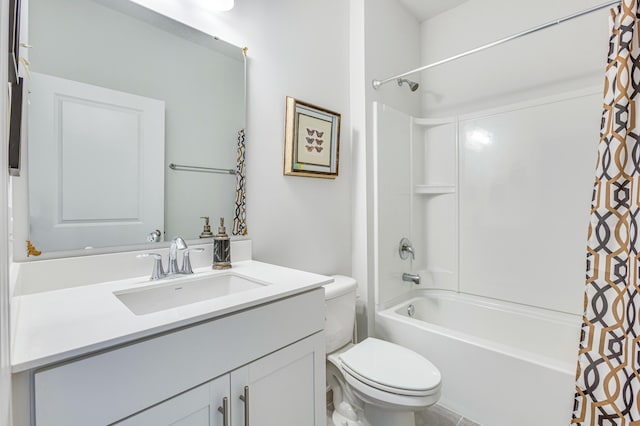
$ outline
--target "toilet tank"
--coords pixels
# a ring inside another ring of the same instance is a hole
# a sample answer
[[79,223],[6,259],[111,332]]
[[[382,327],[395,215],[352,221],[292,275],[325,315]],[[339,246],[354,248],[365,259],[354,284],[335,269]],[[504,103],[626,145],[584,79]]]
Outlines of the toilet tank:
[[352,341],[355,320],[356,282],[353,278],[338,275],[333,277],[335,281],[324,286],[326,307],[325,330],[326,350],[327,354],[331,353]]

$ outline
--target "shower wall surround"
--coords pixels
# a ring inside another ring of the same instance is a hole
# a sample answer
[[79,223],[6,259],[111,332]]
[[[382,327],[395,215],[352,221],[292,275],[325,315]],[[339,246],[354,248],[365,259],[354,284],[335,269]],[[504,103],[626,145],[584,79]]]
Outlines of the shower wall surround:
[[593,164],[598,140],[601,96],[598,88],[577,93],[561,94],[553,98],[506,107],[475,116],[460,117],[460,270],[459,291],[576,314],[582,313],[583,303],[586,232],[592,187]]
[[[384,307],[415,288],[433,288],[450,290],[575,314],[581,314],[584,279],[584,252],[588,219],[593,163],[598,137],[600,101],[599,89],[589,88],[470,114],[440,119],[417,119],[383,105],[377,105],[376,162],[377,187],[376,224],[379,252],[377,304]],[[412,239],[416,252],[416,261],[403,261],[393,252],[400,237],[407,235]],[[419,287],[396,281],[399,274],[410,271],[421,273],[423,280]]]
[[[411,219],[411,207],[412,203],[411,184],[411,118],[406,114],[385,105],[374,103],[374,119],[375,127],[373,139],[374,150],[374,168],[373,172],[376,177],[374,185],[374,226],[376,230],[373,244],[376,248],[374,277],[375,283],[375,299],[377,304],[382,300],[393,300],[411,289],[412,284],[401,280],[402,274],[412,272],[413,261],[409,258],[402,260],[398,254],[398,248],[401,238],[406,237],[412,238]],[[420,247],[414,240],[414,247],[420,256]]]

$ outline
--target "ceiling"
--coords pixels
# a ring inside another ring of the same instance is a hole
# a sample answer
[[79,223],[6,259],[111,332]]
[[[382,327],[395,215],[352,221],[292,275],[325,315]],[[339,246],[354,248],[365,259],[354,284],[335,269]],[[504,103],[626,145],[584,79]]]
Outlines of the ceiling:
[[415,15],[420,23],[436,15],[453,8],[467,1],[468,0],[399,0],[405,7]]

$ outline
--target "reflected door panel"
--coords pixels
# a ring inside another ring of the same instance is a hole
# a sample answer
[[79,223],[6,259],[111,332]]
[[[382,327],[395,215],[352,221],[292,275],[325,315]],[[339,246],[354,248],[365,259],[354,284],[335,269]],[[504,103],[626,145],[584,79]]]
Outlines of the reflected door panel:
[[147,234],[156,229],[163,230],[164,216],[164,102],[47,75],[34,73],[30,82],[29,125],[29,151],[31,238],[36,246],[44,250],[72,249],[89,246],[97,240],[110,245],[145,243]]

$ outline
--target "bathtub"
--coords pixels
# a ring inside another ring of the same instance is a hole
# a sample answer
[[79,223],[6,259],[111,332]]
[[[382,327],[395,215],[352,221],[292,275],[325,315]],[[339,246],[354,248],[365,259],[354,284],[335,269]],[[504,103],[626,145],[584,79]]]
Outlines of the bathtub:
[[446,291],[428,290],[411,299],[376,313],[376,332],[377,336],[409,348],[423,355],[438,367],[444,377],[440,404],[484,426],[565,426],[569,424],[573,407],[574,384],[581,319],[578,315],[573,315]]

